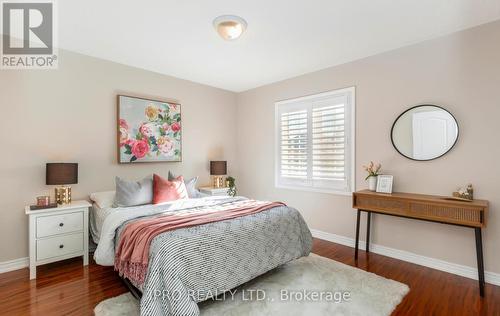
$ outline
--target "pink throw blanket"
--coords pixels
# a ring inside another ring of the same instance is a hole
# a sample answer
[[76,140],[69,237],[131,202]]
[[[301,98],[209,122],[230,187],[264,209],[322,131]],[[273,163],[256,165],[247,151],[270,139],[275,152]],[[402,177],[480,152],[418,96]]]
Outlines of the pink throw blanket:
[[244,200],[222,205],[179,211],[152,218],[141,219],[130,223],[124,228],[120,238],[119,244],[116,250],[114,267],[119,274],[138,284],[142,284],[145,278],[148,265],[150,244],[156,236],[167,231],[210,223],[254,214],[285,204],[280,202],[266,202],[251,200]]

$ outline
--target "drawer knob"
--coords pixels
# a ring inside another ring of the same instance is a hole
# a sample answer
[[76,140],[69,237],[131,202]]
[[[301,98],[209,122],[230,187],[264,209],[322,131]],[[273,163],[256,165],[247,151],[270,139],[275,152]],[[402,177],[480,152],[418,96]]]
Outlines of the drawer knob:
[[64,223],[60,223],[59,226],[62,227],[64,226]]
[[61,249],[65,246],[61,244],[62,245],[59,245],[60,250]]

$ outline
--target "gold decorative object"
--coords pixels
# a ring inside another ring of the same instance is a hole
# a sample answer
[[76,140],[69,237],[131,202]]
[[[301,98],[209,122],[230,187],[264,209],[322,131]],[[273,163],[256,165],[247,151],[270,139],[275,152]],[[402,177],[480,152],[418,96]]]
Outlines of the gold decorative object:
[[452,193],[453,197],[459,199],[464,200],[468,200],[472,201],[473,199],[473,188],[472,184],[470,184],[465,188],[459,188],[458,191]]
[[213,179],[213,184],[214,188],[220,188],[224,187],[224,180],[222,176],[214,176]]
[[57,204],[70,204],[71,202],[71,187],[67,186],[63,186],[61,187],[56,187],[55,190],[55,195]]

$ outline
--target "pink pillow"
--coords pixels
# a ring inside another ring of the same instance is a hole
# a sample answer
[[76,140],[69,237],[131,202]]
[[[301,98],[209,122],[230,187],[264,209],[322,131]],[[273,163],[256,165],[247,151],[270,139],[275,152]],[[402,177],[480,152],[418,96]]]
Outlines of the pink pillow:
[[188,197],[187,190],[183,180],[183,176],[180,176],[171,181],[168,180],[158,175],[154,174],[153,177],[153,204],[157,204],[182,199],[187,199]]

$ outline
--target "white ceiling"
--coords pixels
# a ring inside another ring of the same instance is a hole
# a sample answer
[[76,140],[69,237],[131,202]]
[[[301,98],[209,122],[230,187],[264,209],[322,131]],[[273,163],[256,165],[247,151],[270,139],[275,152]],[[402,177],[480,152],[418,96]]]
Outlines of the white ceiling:
[[[237,92],[372,55],[429,39],[491,21],[500,19],[500,0],[266,0],[154,0],[150,1],[112,0],[58,0],[59,22],[59,46],[69,50]],[[238,41],[226,42],[219,37],[212,26],[213,18],[223,14],[234,14],[243,17],[248,23],[248,29]]]

